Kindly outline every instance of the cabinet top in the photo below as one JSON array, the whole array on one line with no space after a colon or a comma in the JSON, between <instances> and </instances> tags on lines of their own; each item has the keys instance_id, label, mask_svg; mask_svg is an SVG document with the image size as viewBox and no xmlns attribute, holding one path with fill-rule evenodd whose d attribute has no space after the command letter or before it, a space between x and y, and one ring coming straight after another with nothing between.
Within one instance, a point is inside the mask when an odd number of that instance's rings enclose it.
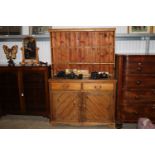
<instances>
[{"instance_id":1,"label":"cabinet top","mask_svg":"<svg viewBox=\"0 0 155 155\"><path fill-rule=\"evenodd\" d=\"M116 54L116 56L136 56L136 57L140 56L151 57L151 56L154 57L155 55L155 54Z\"/></svg>"},{"instance_id":2,"label":"cabinet top","mask_svg":"<svg viewBox=\"0 0 155 155\"><path fill-rule=\"evenodd\" d=\"M102 82L100 83L105 82L103 83L110 82L116 82L116 79L112 78L105 79L101 79L95 80L87 78L81 79L68 79L54 78L49 78L49 80L47 81L52 82L57 82L70 83L70 82L73 83L71 82L76 83L77 83L81 82L79 83L88 82L93 83L91 82L95 83Z\"/></svg>"},{"instance_id":3,"label":"cabinet top","mask_svg":"<svg viewBox=\"0 0 155 155\"><path fill-rule=\"evenodd\" d=\"M39 66L35 65L34 66L32 65L19 65L21 64L13 66L9 66L6 64L0 64L0 67L3 67L7 68L5 67L10 68L17 68L22 67L33 68L46 67L50 67L50 65L44 66L46 65L37 65Z\"/></svg>"},{"instance_id":4,"label":"cabinet top","mask_svg":"<svg viewBox=\"0 0 155 155\"><path fill-rule=\"evenodd\" d=\"M50 29L47 31L51 32L64 31L91 31L89 32L93 31L91 32L95 31L97 32L98 31L114 31L117 29L115 28L68 28L70 29L67 28L65 29Z\"/></svg>"}]
</instances>

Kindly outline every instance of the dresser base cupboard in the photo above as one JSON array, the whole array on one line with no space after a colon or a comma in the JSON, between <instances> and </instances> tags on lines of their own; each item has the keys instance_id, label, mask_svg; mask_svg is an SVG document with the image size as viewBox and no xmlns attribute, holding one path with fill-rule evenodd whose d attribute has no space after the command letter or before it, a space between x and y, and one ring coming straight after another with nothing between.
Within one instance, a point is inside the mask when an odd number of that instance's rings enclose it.
<instances>
[{"instance_id":1,"label":"dresser base cupboard","mask_svg":"<svg viewBox=\"0 0 155 155\"><path fill-rule=\"evenodd\" d=\"M117 100L116 113L116 122L118 127L122 127L123 122L124 123L137 123L139 118L144 117L151 119L151 121L155 122L155 66L155 56L153 55L117 55L116 58L116 74L118 82Z\"/></svg>"},{"instance_id":2,"label":"dresser base cupboard","mask_svg":"<svg viewBox=\"0 0 155 155\"><path fill-rule=\"evenodd\" d=\"M6 66L0 66L0 115L14 114L16 115L20 114L27 115L39 115L49 117L49 94L48 83L48 79L50 76L50 67L46 66L22 66L17 66L12 67Z\"/></svg>"},{"instance_id":3,"label":"dresser base cupboard","mask_svg":"<svg viewBox=\"0 0 155 155\"><path fill-rule=\"evenodd\" d=\"M116 81L114 80L80 80L49 80L50 95L51 117L51 122L53 125L60 124L66 124L80 126L105 125L115 128L115 85Z\"/></svg>"}]
</instances>

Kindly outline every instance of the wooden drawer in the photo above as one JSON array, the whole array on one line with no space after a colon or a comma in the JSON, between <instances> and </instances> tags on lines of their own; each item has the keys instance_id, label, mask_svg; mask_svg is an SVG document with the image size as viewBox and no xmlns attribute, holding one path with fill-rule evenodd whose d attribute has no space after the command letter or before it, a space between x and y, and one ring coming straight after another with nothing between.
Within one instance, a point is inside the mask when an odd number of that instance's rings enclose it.
<instances>
[{"instance_id":1,"label":"wooden drawer","mask_svg":"<svg viewBox=\"0 0 155 155\"><path fill-rule=\"evenodd\" d=\"M132 99L132 102L136 102L138 103L142 102L146 102L147 105L149 102L150 101L155 101L155 89L150 89L152 90L142 90L138 91L134 90L130 91L124 91L123 94L123 100L126 100L127 102L131 102Z\"/></svg>"},{"instance_id":2,"label":"wooden drawer","mask_svg":"<svg viewBox=\"0 0 155 155\"><path fill-rule=\"evenodd\" d=\"M49 88L53 90L81 90L81 83L49 83Z\"/></svg>"},{"instance_id":3,"label":"wooden drawer","mask_svg":"<svg viewBox=\"0 0 155 155\"><path fill-rule=\"evenodd\" d=\"M155 56L155 55L131 55L126 57L126 62L129 63L133 62L140 63L148 62L149 63L153 62L154 64Z\"/></svg>"},{"instance_id":4,"label":"wooden drawer","mask_svg":"<svg viewBox=\"0 0 155 155\"><path fill-rule=\"evenodd\" d=\"M134 63L127 63L125 67L125 70L127 74L155 74L155 67L152 66L155 66L155 62L150 63L142 62L143 63L137 62L138 63L132 62Z\"/></svg>"},{"instance_id":5,"label":"wooden drawer","mask_svg":"<svg viewBox=\"0 0 155 155\"><path fill-rule=\"evenodd\" d=\"M121 118L123 122L136 122L137 124L138 119L141 117L145 117L149 118L153 121L155 121L155 104L148 105L142 104L140 105L125 105L121 106Z\"/></svg>"},{"instance_id":6,"label":"wooden drawer","mask_svg":"<svg viewBox=\"0 0 155 155\"><path fill-rule=\"evenodd\" d=\"M151 88L151 89L155 88L155 76L141 76L143 75L139 76L133 76L129 75L131 76L126 76L124 81L123 82L123 87L129 89L146 89Z\"/></svg>"},{"instance_id":7,"label":"wooden drawer","mask_svg":"<svg viewBox=\"0 0 155 155\"><path fill-rule=\"evenodd\" d=\"M83 86L83 90L105 90L109 91L114 89L114 87L113 83L84 83Z\"/></svg>"}]
</instances>

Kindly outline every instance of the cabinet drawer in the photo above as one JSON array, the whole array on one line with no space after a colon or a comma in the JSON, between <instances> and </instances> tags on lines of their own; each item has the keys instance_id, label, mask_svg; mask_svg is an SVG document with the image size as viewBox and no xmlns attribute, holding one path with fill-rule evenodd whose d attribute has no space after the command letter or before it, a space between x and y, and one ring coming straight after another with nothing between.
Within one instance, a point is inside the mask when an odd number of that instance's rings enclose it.
<instances>
[{"instance_id":1,"label":"cabinet drawer","mask_svg":"<svg viewBox=\"0 0 155 155\"><path fill-rule=\"evenodd\" d=\"M113 83L84 83L83 85L83 89L86 90L113 90L114 88L114 87Z\"/></svg>"},{"instance_id":2,"label":"cabinet drawer","mask_svg":"<svg viewBox=\"0 0 155 155\"><path fill-rule=\"evenodd\" d=\"M149 89L151 90L142 91L144 90L136 91L137 90L127 91L123 92L123 100L126 100L130 102L132 100L134 102L139 102L137 103L141 102L144 102L149 103L149 101L155 101L155 89Z\"/></svg>"},{"instance_id":3,"label":"cabinet drawer","mask_svg":"<svg viewBox=\"0 0 155 155\"><path fill-rule=\"evenodd\" d=\"M151 88L155 88L155 76L144 76L140 75L142 76L126 76L124 82L123 80L124 84L123 86L128 89L144 89Z\"/></svg>"},{"instance_id":4,"label":"cabinet drawer","mask_svg":"<svg viewBox=\"0 0 155 155\"><path fill-rule=\"evenodd\" d=\"M133 55L131 56L127 56L126 59L127 63L133 62L140 63L149 62L150 63L155 61L155 55L139 55L135 56L137 55Z\"/></svg>"},{"instance_id":5,"label":"cabinet drawer","mask_svg":"<svg viewBox=\"0 0 155 155\"><path fill-rule=\"evenodd\" d=\"M121 119L125 122L137 122L140 117L145 117L149 118L154 121L155 121L155 104L148 105L142 104L140 105L125 105L121 106Z\"/></svg>"},{"instance_id":6,"label":"cabinet drawer","mask_svg":"<svg viewBox=\"0 0 155 155\"><path fill-rule=\"evenodd\" d=\"M126 68L125 69L127 74L155 74L155 67L152 66L155 66L155 62L153 63L144 63L146 62L142 63L138 62L136 63L128 63L126 64Z\"/></svg>"},{"instance_id":7,"label":"cabinet drawer","mask_svg":"<svg viewBox=\"0 0 155 155\"><path fill-rule=\"evenodd\" d=\"M81 88L81 83L49 83L49 85L50 89L55 90L80 90Z\"/></svg>"}]
</instances>

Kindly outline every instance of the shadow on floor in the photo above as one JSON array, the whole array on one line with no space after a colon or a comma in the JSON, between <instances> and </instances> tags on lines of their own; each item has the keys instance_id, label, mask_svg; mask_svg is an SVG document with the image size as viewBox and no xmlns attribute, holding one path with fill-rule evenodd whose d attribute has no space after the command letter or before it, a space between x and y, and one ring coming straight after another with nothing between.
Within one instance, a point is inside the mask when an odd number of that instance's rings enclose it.
<instances>
[{"instance_id":1,"label":"shadow on floor","mask_svg":"<svg viewBox=\"0 0 155 155\"><path fill-rule=\"evenodd\" d=\"M14 115L8 115L1 117L0 122L0 129L111 129L105 126L99 126L85 127L81 127L69 126L65 125L53 126L49 123L49 119L45 117L37 116L32 116ZM137 127L137 125L135 124L124 124L123 127L123 129L136 129Z\"/></svg>"}]
</instances>

